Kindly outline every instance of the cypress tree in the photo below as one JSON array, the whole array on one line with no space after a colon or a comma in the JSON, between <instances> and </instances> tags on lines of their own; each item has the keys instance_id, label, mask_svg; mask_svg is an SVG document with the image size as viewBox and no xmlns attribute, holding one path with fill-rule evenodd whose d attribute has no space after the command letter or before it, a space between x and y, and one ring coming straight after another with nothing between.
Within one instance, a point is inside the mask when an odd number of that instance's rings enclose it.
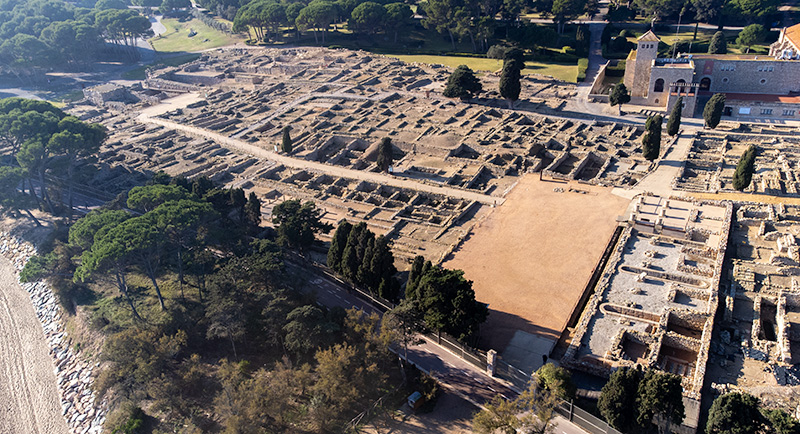
<instances>
[{"instance_id":1,"label":"cypress tree","mask_svg":"<svg viewBox=\"0 0 800 434\"><path fill-rule=\"evenodd\" d=\"M376 282L378 295L390 301L396 301L398 296L399 284L393 276L398 272L394 265L394 259L388 239L381 235L376 238L374 246L374 253L371 259L371 269Z\"/></svg>"},{"instance_id":2,"label":"cypress tree","mask_svg":"<svg viewBox=\"0 0 800 434\"><path fill-rule=\"evenodd\" d=\"M653 161L658 158L660 151L661 135L663 119L661 115L657 115L648 117L645 126L646 131L642 138L643 146L643 157L649 161Z\"/></svg>"},{"instance_id":3,"label":"cypress tree","mask_svg":"<svg viewBox=\"0 0 800 434\"><path fill-rule=\"evenodd\" d=\"M345 220L343 220L337 228L333 236L327 256L327 263L328 267L337 272L342 273L342 260L347 243L348 237L353 227L350 223Z\"/></svg>"},{"instance_id":4,"label":"cypress tree","mask_svg":"<svg viewBox=\"0 0 800 434\"><path fill-rule=\"evenodd\" d=\"M727 41L723 32L717 31L713 36L709 45L708 52L710 54L727 54Z\"/></svg>"},{"instance_id":5,"label":"cypress tree","mask_svg":"<svg viewBox=\"0 0 800 434\"><path fill-rule=\"evenodd\" d=\"M354 226L349 233L347 239L346 246L343 252L342 259L341 272L344 277L353 282L356 282L358 277L358 272L361 262L361 256L363 252L359 252L359 240L363 238L362 233L367 231L366 223L362 222Z\"/></svg>"},{"instance_id":6,"label":"cypress tree","mask_svg":"<svg viewBox=\"0 0 800 434\"><path fill-rule=\"evenodd\" d=\"M287 154L291 154L293 147L293 142L290 135L290 131L291 127L289 126L284 126L283 131L282 141L281 148L282 151Z\"/></svg>"},{"instance_id":7,"label":"cypress tree","mask_svg":"<svg viewBox=\"0 0 800 434\"><path fill-rule=\"evenodd\" d=\"M253 229L257 228L260 225L262 216L261 213L261 201L259 200L254 192L251 192L246 203L244 207L244 218L248 226Z\"/></svg>"},{"instance_id":8,"label":"cypress tree","mask_svg":"<svg viewBox=\"0 0 800 434\"><path fill-rule=\"evenodd\" d=\"M706 105L703 112L703 116L706 126L712 129L716 128L720 122L722 113L725 105L726 98L724 94L717 93L713 95Z\"/></svg>"},{"instance_id":9,"label":"cypress tree","mask_svg":"<svg viewBox=\"0 0 800 434\"><path fill-rule=\"evenodd\" d=\"M375 242L374 233L368 230L367 229L365 238L366 242L361 255L361 259L357 276L357 283L372 291L377 288L379 281L376 277L372 267L372 262L375 255Z\"/></svg>"},{"instance_id":10,"label":"cypress tree","mask_svg":"<svg viewBox=\"0 0 800 434\"><path fill-rule=\"evenodd\" d=\"M380 171L387 173L393 162L393 148L391 138L385 136L380 143L376 163Z\"/></svg>"},{"instance_id":11,"label":"cypress tree","mask_svg":"<svg viewBox=\"0 0 800 434\"><path fill-rule=\"evenodd\" d=\"M752 144L742 155L737 165L733 178L733 188L739 191L742 191L750 185L754 171L754 165L756 154L756 148Z\"/></svg>"},{"instance_id":12,"label":"cypress tree","mask_svg":"<svg viewBox=\"0 0 800 434\"><path fill-rule=\"evenodd\" d=\"M499 89L501 96L507 100L510 108L513 108L513 103L519 99L521 88L520 77L521 79L521 70L525 66L513 58L504 62L499 83Z\"/></svg>"},{"instance_id":13,"label":"cypress tree","mask_svg":"<svg viewBox=\"0 0 800 434\"><path fill-rule=\"evenodd\" d=\"M678 133L680 128L682 112L683 101L683 97L679 97L672 109L670 113L669 118L667 124L667 133L671 136L675 137Z\"/></svg>"},{"instance_id":14,"label":"cypress tree","mask_svg":"<svg viewBox=\"0 0 800 434\"><path fill-rule=\"evenodd\" d=\"M405 291L406 299L413 300L416 298L416 293L415 289L418 282L422 274L425 261L423 256L417 255L414 259L409 273Z\"/></svg>"}]
</instances>

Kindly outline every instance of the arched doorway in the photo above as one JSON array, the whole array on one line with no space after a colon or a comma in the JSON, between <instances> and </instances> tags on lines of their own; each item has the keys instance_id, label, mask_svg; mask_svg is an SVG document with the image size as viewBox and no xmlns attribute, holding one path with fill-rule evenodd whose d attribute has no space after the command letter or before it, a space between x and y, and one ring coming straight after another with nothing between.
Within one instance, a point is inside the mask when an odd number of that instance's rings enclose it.
<instances>
[{"instance_id":1,"label":"arched doorway","mask_svg":"<svg viewBox=\"0 0 800 434\"><path fill-rule=\"evenodd\" d=\"M710 88L711 81L710 77L705 77L701 79L699 89L702 90L709 90Z\"/></svg>"},{"instance_id":2,"label":"arched doorway","mask_svg":"<svg viewBox=\"0 0 800 434\"><path fill-rule=\"evenodd\" d=\"M664 90L664 79L660 78L656 80L654 84L654 92L663 92Z\"/></svg>"},{"instance_id":3,"label":"arched doorway","mask_svg":"<svg viewBox=\"0 0 800 434\"><path fill-rule=\"evenodd\" d=\"M684 93L685 89L686 88L682 85L685 85L685 80L681 79L679 79L676 83L679 85L678 90L679 94L680 94Z\"/></svg>"}]
</instances>

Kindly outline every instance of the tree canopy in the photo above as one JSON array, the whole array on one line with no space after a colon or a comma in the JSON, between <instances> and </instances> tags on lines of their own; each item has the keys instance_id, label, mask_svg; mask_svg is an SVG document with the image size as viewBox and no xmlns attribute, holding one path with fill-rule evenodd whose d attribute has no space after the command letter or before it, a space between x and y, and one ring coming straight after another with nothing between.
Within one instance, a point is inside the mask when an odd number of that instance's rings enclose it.
<instances>
[{"instance_id":1,"label":"tree canopy","mask_svg":"<svg viewBox=\"0 0 800 434\"><path fill-rule=\"evenodd\" d=\"M676 136L679 132L683 107L683 97L679 97L674 104L671 110L667 124L667 133L671 136Z\"/></svg>"},{"instance_id":2,"label":"tree canopy","mask_svg":"<svg viewBox=\"0 0 800 434\"><path fill-rule=\"evenodd\" d=\"M521 90L521 85L520 81L521 77L521 70L524 69L524 64L513 58L504 62L499 83L499 90L502 97L509 101L509 108L513 108L513 103L518 100Z\"/></svg>"},{"instance_id":3,"label":"tree canopy","mask_svg":"<svg viewBox=\"0 0 800 434\"><path fill-rule=\"evenodd\" d=\"M723 32L717 31L712 37L711 41L708 48L708 54L727 54L727 40Z\"/></svg>"},{"instance_id":4,"label":"tree canopy","mask_svg":"<svg viewBox=\"0 0 800 434\"><path fill-rule=\"evenodd\" d=\"M733 176L733 188L739 191L742 191L750 185L754 171L754 166L757 148L755 146L751 145L745 151L742 155L738 163Z\"/></svg>"},{"instance_id":5,"label":"tree canopy","mask_svg":"<svg viewBox=\"0 0 800 434\"><path fill-rule=\"evenodd\" d=\"M725 94L718 93L713 95L709 101L707 102L703 112L704 121L706 126L712 129L716 128L720 122L726 100Z\"/></svg>"},{"instance_id":6,"label":"tree canopy","mask_svg":"<svg viewBox=\"0 0 800 434\"><path fill-rule=\"evenodd\" d=\"M449 78L443 93L444 96L450 98L459 98L465 101L470 99L483 91L482 84L471 69L465 65L459 65Z\"/></svg>"},{"instance_id":7,"label":"tree canopy","mask_svg":"<svg viewBox=\"0 0 800 434\"><path fill-rule=\"evenodd\" d=\"M718 397L714 401L708 414L706 429L707 434L756 434L762 431L764 425L764 418L759 410L760 401L756 398L748 394L733 392Z\"/></svg>"},{"instance_id":8,"label":"tree canopy","mask_svg":"<svg viewBox=\"0 0 800 434\"><path fill-rule=\"evenodd\" d=\"M613 87L611 92L609 96L609 104L612 106L618 105L621 114L622 105L630 102L630 96L626 87L623 83L619 83Z\"/></svg>"},{"instance_id":9,"label":"tree canopy","mask_svg":"<svg viewBox=\"0 0 800 434\"><path fill-rule=\"evenodd\" d=\"M317 208L313 202L309 201L303 203L299 200L289 200L276 205L273 209L273 223L277 225L278 237L279 242L291 248L298 249L302 251L311 246L314 241L316 232L326 233L333 229L332 225L321 221L323 211Z\"/></svg>"},{"instance_id":10,"label":"tree canopy","mask_svg":"<svg viewBox=\"0 0 800 434\"><path fill-rule=\"evenodd\" d=\"M443 331L452 335L461 340L469 339L477 333L480 324L484 322L488 316L488 309L486 305L477 301L472 286L472 282L465 279L463 270L450 270L426 263L421 274L414 276L413 290L406 292L408 298L414 302L416 307L420 311L427 326L435 330Z\"/></svg>"},{"instance_id":11,"label":"tree canopy","mask_svg":"<svg viewBox=\"0 0 800 434\"><path fill-rule=\"evenodd\" d=\"M649 161L653 161L659 158L660 152L661 137L663 120L662 116L657 114L648 118L645 125L645 132L642 137L642 153L644 158Z\"/></svg>"},{"instance_id":12,"label":"tree canopy","mask_svg":"<svg viewBox=\"0 0 800 434\"><path fill-rule=\"evenodd\" d=\"M749 53L751 46L762 43L766 37L766 29L760 24L752 24L745 27L738 35L736 41L738 45L746 47L746 53Z\"/></svg>"}]
</instances>

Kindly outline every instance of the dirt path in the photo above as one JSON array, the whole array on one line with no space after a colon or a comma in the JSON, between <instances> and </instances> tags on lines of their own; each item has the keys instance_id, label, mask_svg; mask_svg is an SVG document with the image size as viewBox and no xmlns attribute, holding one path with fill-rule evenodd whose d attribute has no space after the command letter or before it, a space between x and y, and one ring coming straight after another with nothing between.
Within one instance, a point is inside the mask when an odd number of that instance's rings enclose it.
<instances>
[{"instance_id":1,"label":"dirt path","mask_svg":"<svg viewBox=\"0 0 800 434\"><path fill-rule=\"evenodd\" d=\"M0 256L0 434L58 434L67 432L67 426L62 414L58 398L54 368L40 324L36 316L27 293L18 283L16 275L10 262Z\"/></svg>"},{"instance_id":2,"label":"dirt path","mask_svg":"<svg viewBox=\"0 0 800 434\"><path fill-rule=\"evenodd\" d=\"M624 213L629 201L611 194L610 189L573 183L540 182L537 175L526 175L506 198L505 204L497 209L484 221L474 228L471 235L444 266L464 270L467 279L473 280L477 300L489 304L490 314L486 324L481 328L482 344L502 352L517 330L551 339L557 339L564 328L580 296L616 225L616 218ZM570 187L581 191L571 193Z\"/></svg>"},{"instance_id":3,"label":"dirt path","mask_svg":"<svg viewBox=\"0 0 800 434\"><path fill-rule=\"evenodd\" d=\"M290 157L244 141L232 138L204 129L158 118L151 117L158 109L145 111L137 118L138 122L155 124L193 136L206 138L214 141L218 144L235 152L247 154L259 158L268 159L292 168L305 169L340 177L366 181L379 184L425 192L488 204L502 205L504 198L490 196L473 191L457 189L453 187L428 184L409 179L379 173L350 169L345 167L329 165L313 161ZM191 96L184 96L184 102L191 100Z\"/></svg>"}]
</instances>

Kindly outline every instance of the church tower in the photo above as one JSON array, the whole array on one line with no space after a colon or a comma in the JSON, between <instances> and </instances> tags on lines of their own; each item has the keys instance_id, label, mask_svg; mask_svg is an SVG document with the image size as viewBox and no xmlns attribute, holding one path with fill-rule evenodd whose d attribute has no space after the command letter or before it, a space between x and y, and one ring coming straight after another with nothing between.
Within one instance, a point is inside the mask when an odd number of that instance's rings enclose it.
<instances>
[{"instance_id":1,"label":"church tower","mask_svg":"<svg viewBox=\"0 0 800 434\"><path fill-rule=\"evenodd\" d=\"M624 82L629 91L630 95L634 97L646 97L648 92L651 69L654 61L657 57L658 51L659 38L649 29L645 34L638 38L636 51L629 55L626 64L626 69L624 77Z\"/></svg>"}]
</instances>

